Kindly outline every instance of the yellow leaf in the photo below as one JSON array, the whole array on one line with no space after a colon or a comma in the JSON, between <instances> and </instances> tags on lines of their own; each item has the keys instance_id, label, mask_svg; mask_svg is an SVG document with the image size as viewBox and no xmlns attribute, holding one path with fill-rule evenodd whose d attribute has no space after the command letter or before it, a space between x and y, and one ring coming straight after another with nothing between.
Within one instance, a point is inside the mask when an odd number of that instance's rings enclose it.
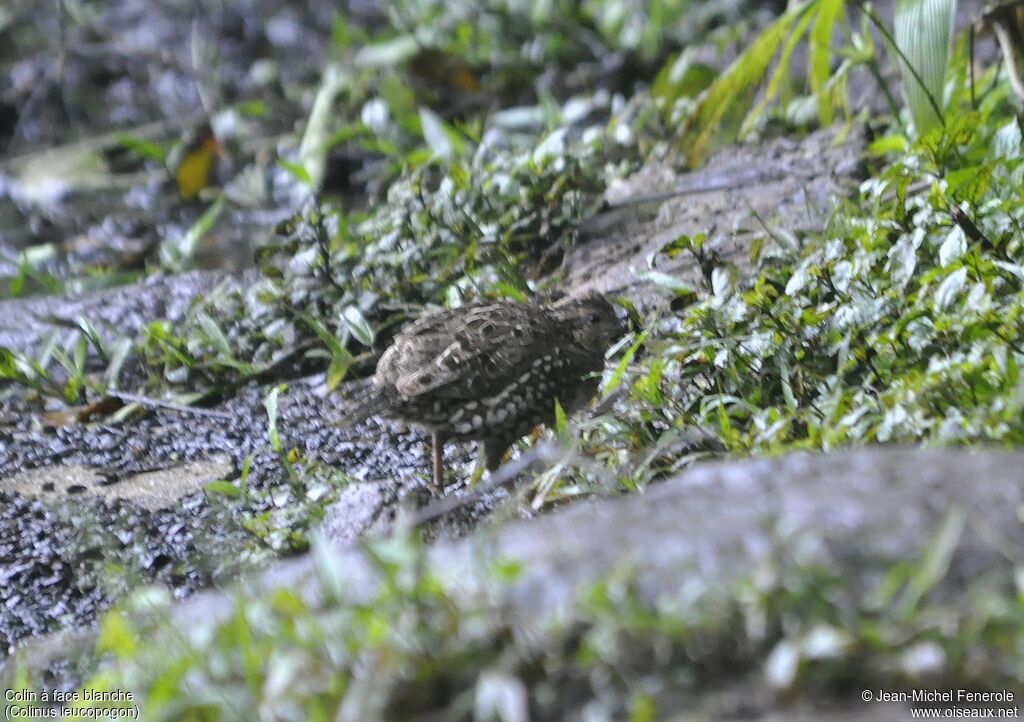
<instances>
[{"instance_id":1,"label":"yellow leaf","mask_svg":"<svg viewBox=\"0 0 1024 722\"><path fill-rule=\"evenodd\" d=\"M210 185L211 175L216 158L220 151L220 147L215 137L208 135L195 143L185 153L176 171L175 177L180 195L185 199L192 199L198 196L199 192Z\"/></svg>"}]
</instances>

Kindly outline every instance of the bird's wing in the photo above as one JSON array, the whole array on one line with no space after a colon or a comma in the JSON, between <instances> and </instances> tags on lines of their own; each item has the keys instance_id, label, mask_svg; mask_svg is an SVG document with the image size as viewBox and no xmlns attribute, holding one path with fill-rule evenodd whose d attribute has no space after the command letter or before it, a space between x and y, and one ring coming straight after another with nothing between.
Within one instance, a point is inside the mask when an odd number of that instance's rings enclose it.
<instances>
[{"instance_id":1,"label":"bird's wing","mask_svg":"<svg viewBox=\"0 0 1024 722\"><path fill-rule=\"evenodd\" d=\"M455 329L449 323L425 324L417 330L417 339L430 349L429 358L422 364L403 364L408 371L396 378L395 388L406 398L429 394L439 398L460 399L479 399L501 391L511 379L528 370L534 361L565 346L567 339L560 338L555 321L542 310L515 303L480 304L463 311Z\"/></svg>"},{"instance_id":2,"label":"bird's wing","mask_svg":"<svg viewBox=\"0 0 1024 722\"><path fill-rule=\"evenodd\" d=\"M410 370L423 367L431 362L436 353L437 339L445 327L450 326L457 309L446 309L441 311L425 314L402 329L378 360L375 376L380 384L394 384Z\"/></svg>"}]
</instances>

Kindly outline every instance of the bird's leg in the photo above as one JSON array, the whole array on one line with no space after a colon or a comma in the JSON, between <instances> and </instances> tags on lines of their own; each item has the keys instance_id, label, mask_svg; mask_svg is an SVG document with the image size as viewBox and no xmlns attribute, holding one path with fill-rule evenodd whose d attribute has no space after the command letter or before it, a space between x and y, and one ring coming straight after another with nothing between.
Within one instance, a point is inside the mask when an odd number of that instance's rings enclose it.
<instances>
[{"instance_id":1,"label":"bird's leg","mask_svg":"<svg viewBox=\"0 0 1024 722\"><path fill-rule=\"evenodd\" d=\"M507 452L515 440L503 437L500 438L491 438L484 441L482 448L484 460L484 466L489 473L492 473L499 468ZM475 478L474 482L479 479Z\"/></svg>"},{"instance_id":2,"label":"bird's leg","mask_svg":"<svg viewBox=\"0 0 1024 722\"><path fill-rule=\"evenodd\" d=\"M444 440L439 433L435 431L432 435L432 473L435 490L438 495L443 495L444 489L444 469L443 452Z\"/></svg>"}]
</instances>

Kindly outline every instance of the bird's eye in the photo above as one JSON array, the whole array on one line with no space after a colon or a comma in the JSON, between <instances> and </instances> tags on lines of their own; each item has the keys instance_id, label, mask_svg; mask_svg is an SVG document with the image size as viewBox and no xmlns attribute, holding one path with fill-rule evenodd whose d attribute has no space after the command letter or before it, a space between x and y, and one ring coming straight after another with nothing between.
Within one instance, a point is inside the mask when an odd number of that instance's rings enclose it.
<instances>
[{"instance_id":1,"label":"bird's eye","mask_svg":"<svg viewBox=\"0 0 1024 722\"><path fill-rule=\"evenodd\" d=\"M599 316L593 313L589 315L588 320L589 323L597 323L599 320Z\"/></svg>"}]
</instances>

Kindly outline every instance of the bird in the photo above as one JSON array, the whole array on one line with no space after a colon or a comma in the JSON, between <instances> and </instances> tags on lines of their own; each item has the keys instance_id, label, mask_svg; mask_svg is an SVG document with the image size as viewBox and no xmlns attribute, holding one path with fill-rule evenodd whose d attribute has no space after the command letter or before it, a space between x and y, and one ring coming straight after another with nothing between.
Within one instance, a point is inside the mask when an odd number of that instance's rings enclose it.
<instances>
[{"instance_id":1,"label":"bird","mask_svg":"<svg viewBox=\"0 0 1024 722\"><path fill-rule=\"evenodd\" d=\"M346 425L377 415L422 428L432 435L432 476L436 493L444 492L443 450L447 441L480 441L487 471L494 472L513 443L539 425L554 422L556 398L567 414L583 407L595 396L606 351L627 330L612 305L602 294L592 293L544 303L501 301L476 302L423 315L400 331L378 360L370 388L346 420Z\"/></svg>"}]
</instances>

